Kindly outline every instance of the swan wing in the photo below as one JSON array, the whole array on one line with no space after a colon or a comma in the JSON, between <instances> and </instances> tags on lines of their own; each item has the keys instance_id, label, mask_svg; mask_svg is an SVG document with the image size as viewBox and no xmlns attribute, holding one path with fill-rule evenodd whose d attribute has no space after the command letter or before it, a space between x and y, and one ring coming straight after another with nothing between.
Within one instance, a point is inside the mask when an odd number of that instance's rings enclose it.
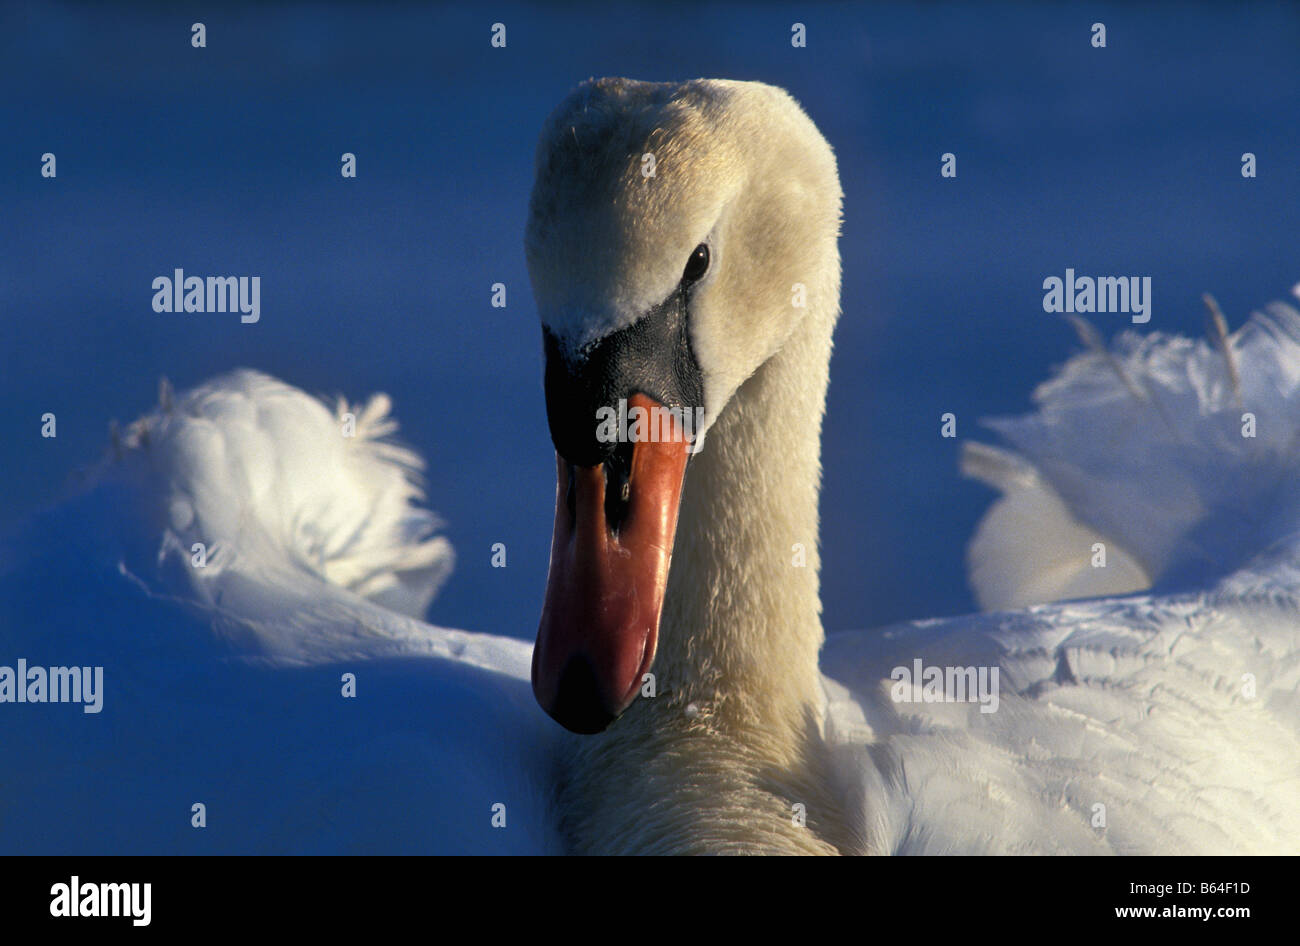
<instances>
[{"instance_id":1,"label":"swan wing","mask_svg":"<svg viewBox=\"0 0 1300 946\"><path fill-rule=\"evenodd\" d=\"M985 421L1011 448L966 444L962 470L1003 493L981 522L968 548L969 576L978 601L986 609L1011 608L1075 597L1100 597L1153 588L1158 591L1205 589L1300 530L1300 325L1300 312L1287 303L1273 302L1230 335L1216 303L1206 297L1211 314L1206 340L1161 333L1122 332L1106 347L1092 326L1074 317L1086 346L1034 392L1037 410L1023 416Z\"/></svg>"},{"instance_id":2,"label":"swan wing","mask_svg":"<svg viewBox=\"0 0 1300 946\"><path fill-rule=\"evenodd\" d=\"M102 667L102 702L97 713L66 705L5 706L20 724L0 726L0 755L22 763L4 767L0 851L55 853L539 853L560 851L548 799L557 736L532 699L529 681L530 646L522 641L431 626L416 618L452 565L449 544L434 534L437 519L418 508L417 459L391 442L386 399L336 408L255 372L235 372L173 399L119 435L114 450L79 494L37 518L0 549L0 664Z\"/></svg>"},{"instance_id":3,"label":"swan wing","mask_svg":"<svg viewBox=\"0 0 1300 946\"><path fill-rule=\"evenodd\" d=\"M1300 851L1300 567L1300 312L1278 302L1229 335L1211 299L1210 340L1125 332L1107 349L1087 324L1078 325L1087 346L1036 392L1037 412L990 423L1014 449L968 445L963 470L1002 491L968 548L972 583L983 606L1008 610L830 637L821 659L831 697L828 728L847 780L859 787L866 834L878 850L901 853L1238 853ZM973 697L967 679L985 680L986 700ZM926 675L944 680L926 692Z\"/></svg>"},{"instance_id":4,"label":"swan wing","mask_svg":"<svg viewBox=\"0 0 1300 946\"><path fill-rule=\"evenodd\" d=\"M833 738L862 788L861 806L873 846L890 853L1295 853L1300 844L1300 601L1293 593L1225 588L1201 595L1093 600L899 626L880 632L833 635L824 650L823 668L840 686L830 708ZM913 672L918 659L925 668L997 668L997 701L926 702L898 684L898 667Z\"/></svg>"}]
</instances>

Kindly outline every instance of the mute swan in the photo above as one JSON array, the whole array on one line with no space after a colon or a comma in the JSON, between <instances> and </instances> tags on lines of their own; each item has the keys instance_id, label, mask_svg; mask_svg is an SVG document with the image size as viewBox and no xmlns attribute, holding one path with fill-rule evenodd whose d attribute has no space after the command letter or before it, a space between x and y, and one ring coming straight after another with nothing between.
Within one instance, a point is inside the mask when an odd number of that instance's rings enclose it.
<instances>
[{"instance_id":1,"label":"mute swan","mask_svg":"<svg viewBox=\"0 0 1300 946\"><path fill-rule=\"evenodd\" d=\"M563 724L581 732L599 730L626 708L616 726L580 744L561 791L565 830L576 851L759 851L824 854L855 843L822 739L817 523L820 439L833 326L838 315L840 189L833 152L802 110L780 89L757 83L717 81L657 84L614 79L586 83L557 108L543 132L525 242L545 339L547 415L559 457L555 545L532 672L539 702ZM620 458L596 437L596 409L637 393L670 406L705 409L694 456L679 442L633 444L627 510L617 532L607 533L601 459L612 476ZM652 669L656 696L633 701ZM805 549L806 565L792 568L796 546ZM793 804L803 804L807 826L799 826ZM646 154L653 155L654 176L645 176ZM656 798L669 785L676 804Z\"/></svg>"},{"instance_id":2,"label":"mute swan","mask_svg":"<svg viewBox=\"0 0 1300 946\"><path fill-rule=\"evenodd\" d=\"M828 736L827 698L817 660L822 644L817 555L820 436L833 328L839 313L839 181L831 149L801 109L782 91L759 83L715 81L657 84L609 79L586 83L557 108L542 132L525 246L545 339L547 408L559 474L550 574L531 672L537 699L562 725L588 735L574 750L561 786L560 809L565 839L576 851L825 853L900 850L1159 850L1267 847L1283 824L1288 845L1300 838L1292 803L1300 777L1295 708L1298 653L1294 598L1276 611L1197 610L1195 599L1085 606L1003 619L985 633L950 638L918 630L833 648L827 657L856 653L845 673L861 693L869 752L844 770ZM995 723L969 707L879 705L877 683L926 655L934 667L984 667L1012 685ZM609 443L599 437L598 409L636 398L643 404L704 410L698 453L672 442ZM1070 481L1082 509L1117 509L1100 494L1119 485L1080 475ZM1288 479L1283 517L1248 549L1295 534L1295 492ZM1156 505L1167 545L1201 517ZM1105 832L1107 803L1113 812L1160 818L1165 832L1130 825ZM1269 692L1255 704L1232 690L1237 671ZM1001 555L986 571L1006 571L1015 546L984 537ZM1271 376L1250 394L1271 408L1280 395ZM889 822L901 792L914 810L904 825ZM1153 680L1114 665L1126 660L1158 666ZM944 816L944 806L974 808L964 829ZM1187 755L1192 728L1221 740ZM1281 664L1246 658L1252 646L1286 658ZM1011 822L1047 802L1027 831ZM1294 470L1295 444L1287 442L1282 469ZM915 810L933 804L934 824L917 818ZM1135 440L1148 426L1131 421L1124 430ZM1181 805L1176 826L1161 805ZM1208 657L1228 645L1235 661Z\"/></svg>"},{"instance_id":3,"label":"mute swan","mask_svg":"<svg viewBox=\"0 0 1300 946\"><path fill-rule=\"evenodd\" d=\"M759 83L694 82L676 86L605 80L584 85L554 114L543 134L526 246L543 326L548 416L559 456L555 544L538 644L429 626L418 618L451 564L412 479L420 458L391 444L387 399L333 408L257 372L237 371L182 395L163 389L158 409L127 428L84 494L39 519L0 562L0 640L7 655L107 664L104 714L27 712L24 726L0 727L0 754L27 762L6 775L6 797L28 817L0 819L0 850L257 851L992 853L1294 852L1300 844L1300 528L1296 429L1300 429L1300 315L1281 304L1209 344L1155 333L1085 350L1039 391L1036 413L996 424L1013 449L970 446L965 468L1004 491L970 545L972 577L983 605L1011 610L822 637L816 531L820 428L838 294L839 189L831 150L788 95ZM669 441L607 451L596 437L596 407L620 399L704 407L699 453ZM894 676L919 662L924 667L998 670L998 705L927 700ZM1087 563L1100 540L1123 571L1100 580ZM1048 597L1126 592L1152 583L1152 593L1043 605ZM215 832L185 829L195 801L207 801ZM537 699L565 724L602 733L570 736L537 709ZM50 601L48 574L67 574L70 593ZM356 675L357 699L339 700L342 675ZM1239 437L1245 412L1257 417L1257 437Z\"/></svg>"}]
</instances>

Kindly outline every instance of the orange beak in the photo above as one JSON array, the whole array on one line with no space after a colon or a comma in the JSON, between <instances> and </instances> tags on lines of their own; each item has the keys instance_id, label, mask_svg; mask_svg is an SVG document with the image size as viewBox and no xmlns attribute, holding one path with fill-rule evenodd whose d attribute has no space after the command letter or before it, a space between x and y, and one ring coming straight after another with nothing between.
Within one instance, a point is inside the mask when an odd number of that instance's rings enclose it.
<instances>
[{"instance_id":1,"label":"orange beak","mask_svg":"<svg viewBox=\"0 0 1300 946\"><path fill-rule=\"evenodd\" d=\"M587 467L573 466L557 454L557 492L555 521L547 586L532 666L533 689L541 706L563 726L577 733L599 733L626 710L641 689L655 657L661 613L671 560L685 469L691 448L679 427L665 416L658 441L630 444L630 463L624 468L608 463ZM660 405L641 393L628 398L628 408L658 409Z\"/></svg>"}]
</instances>

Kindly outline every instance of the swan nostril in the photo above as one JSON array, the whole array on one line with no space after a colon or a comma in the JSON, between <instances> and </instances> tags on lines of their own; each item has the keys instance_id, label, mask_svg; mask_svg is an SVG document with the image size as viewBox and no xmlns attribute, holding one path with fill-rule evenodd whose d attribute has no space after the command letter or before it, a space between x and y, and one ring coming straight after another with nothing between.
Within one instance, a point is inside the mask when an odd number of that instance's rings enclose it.
<instances>
[{"instance_id":1,"label":"swan nostril","mask_svg":"<svg viewBox=\"0 0 1300 946\"><path fill-rule=\"evenodd\" d=\"M618 532L626 519L630 506L630 477L634 444L629 442L620 442L604 462L603 467L605 478L605 515L607 526L614 533Z\"/></svg>"},{"instance_id":2,"label":"swan nostril","mask_svg":"<svg viewBox=\"0 0 1300 946\"><path fill-rule=\"evenodd\" d=\"M578 655L569 659L559 679L555 701L549 712L552 717L574 733L591 734L603 732L616 717L606 706L601 696L594 669L586 657Z\"/></svg>"}]
</instances>

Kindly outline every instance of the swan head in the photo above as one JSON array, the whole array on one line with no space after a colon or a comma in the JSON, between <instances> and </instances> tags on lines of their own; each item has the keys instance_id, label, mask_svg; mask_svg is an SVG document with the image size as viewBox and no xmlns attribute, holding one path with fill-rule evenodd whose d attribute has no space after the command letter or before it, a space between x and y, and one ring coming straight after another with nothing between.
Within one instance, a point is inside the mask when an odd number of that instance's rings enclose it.
<instances>
[{"instance_id":1,"label":"swan head","mask_svg":"<svg viewBox=\"0 0 1300 946\"><path fill-rule=\"evenodd\" d=\"M526 238L529 271L542 324L548 422L557 454L557 509L548 583L533 664L534 691L543 708L574 732L597 732L607 727L637 696L652 665L686 465L743 382L777 352L804 318L834 319L838 309L840 188L833 153L813 124L786 92L763 83L699 80L677 84L600 78L580 85L547 120L539 144Z\"/></svg>"}]
</instances>

